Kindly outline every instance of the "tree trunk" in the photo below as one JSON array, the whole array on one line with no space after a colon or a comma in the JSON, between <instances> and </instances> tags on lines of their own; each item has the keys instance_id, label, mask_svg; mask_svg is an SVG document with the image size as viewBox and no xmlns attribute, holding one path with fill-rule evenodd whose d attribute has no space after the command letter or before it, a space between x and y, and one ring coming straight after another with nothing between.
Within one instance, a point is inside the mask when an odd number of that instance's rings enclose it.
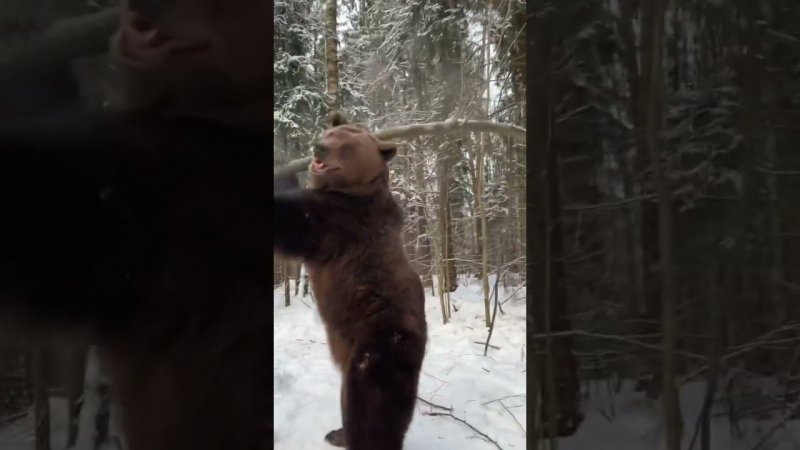
<instances>
[{"instance_id":1,"label":"tree trunk","mask_svg":"<svg viewBox=\"0 0 800 450\"><path fill-rule=\"evenodd\" d=\"M663 117L663 41L666 0L655 0L643 6L643 23L650 32L648 47L644 47L644 51L649 51L649 64L642 69L649 71L647 90L646 133L648 153L655 177L658 205L658 240L660 259L663 340L662 397L666 428L667 450L680 450L682 439L682 421L680 404L676 382L676 373L677 367L676 350L678 335L676 308L677 301L674 270L672 198L668 169L662 161L661 136Z\"/></svg>"},{"instance_id":2,"label":"tree trunk","mask_svg":"<svg viewBox=\"0 0 800 450\"><path fill-rule=\"evenodd\" d=\"M301 282L302 264L298 262L290 262L290 269L294 278L295 282L294 287L294 295L296 298L299 294L300 286Z\"/></svg>"},{"instance_id":3,"label":"tree trunk","mask_svg":"<svg viewBox=\"0 0 800 450\"><path fill-rule=\"evenodd\" d=\"M781 198L777 176L769 173L767 183L769 199L769 214L770 270L769 285L772 316L770 322L773 327L777 327L790 316L790 312L786 307L786 303L782 295L781 281L784 277L783 261L784 257L781 234L782 230L782 225L780 205ZM770 168L780 167L776 154L774 129L767 129L765 148L766 157Z\"/></svg>"},{"instance_id":4,"label":"tree trunk","mask_svg":"<svg viewBox=\"0 0 800 450\"><path fill-rule=\"evenodd\" d=\"M627 76L628 90L630 94L628 113L634 128L633 142L637 150L628 160L629 174L627 190L633 197L645 196L647 181L645 174L650 171L647 166L649 162L646 120L650 74L648 59L651 55L646 44L650 35L639 31L641 46L637 41L637 34L633 24L641 14L639 8L643 4L637 0L622 0L621 5L620 34L623 44L623 62ZM631 266L630 274L633 291L631 309L640 320L632 332L638 334L653 334L659 332L657 323L660 313L660 301L657 274L652 268L658 264L658 252L657 207L647 200L633 202L628 213L630 230ZM659 355L637 349L636 372L649 398L657 398L661 385ZM648 29L640 26L641 31Z\"/></svg>"},{"instance_id":5,"label":"tree trunk","mask_svg":"<svg viewBox=\"0 0 800 450\"><path fill-rule=\"evenodd\" d=\"M291 305L291 296L290 273L290 262L284 262L282 268L284 279L284 306L287 307Z\"/></svg>"},{"instance_id":6,"label":"tree trunk","mask_svg":"<svg viewBox=\"0 0 800 450\"><path fill-rule=\"evenodd\" d=\"M529 53L535 66L540 68L537 80L528 92L533 124L531 131L532 160L529 164L528 185L529 191L527 207L538 212L533 216L532 233L528 245L532 246L528 275L533 298L529 322L533 334L546 334L571 330L568 314L563 255L563 227L561 218L558 143L553 142L553 104L556 98L557 83L552 72L553 49L557 40L556 31L544 20L531 26L531 32L535 33L534 43ZM572 352L573 342L570 336L538 338L529 344L534 356L534 370L529 371L529 385L539 389L539 397L542 403L533 407L542 412L531 416L544 418L544 423L534 423L534 432L550 437L553 444L556 436L567 436L575 432L584 418L580 408L580 388L576 362Z\"/></svg>"},{"instance_id":7,"label":"tree trunk","mask_svg":"<svg viewBox=\"0 0 800 450\"><path fill-rule=\"evenodd\" d=\"M439 285L443 290L448 293L456 291L457 285L457 274L453 254L452 231L450 200L451 177L450 172L450 159L449 150L443 150L441 155L438 155L439 161L437 177L439 181L439 196L440 200L439 211L440 242L441 260L444 267L443 278L444 285Z\"/></svg>"},{"instance_id":8,"label":"tree trunk","mask_svg":"<svg viewBox=\"0 0 800 450\"><path fill-rule=\"evenodd\" d=\"M481 279L485 310L485 316L486 326L489 327L491 322L490 311L490 296L488 276L488 256L487 233L487 225L485 205L483 201L484 185L484 174L485 134L481 133L481 141L477 157L477 180L476 185L477 189L475 193L480 217L480 227L481 269L480 273Z\"/></svg>"},{"instance_id":9,"label":"tree trunk","mask_svg":"<svg viewBox=\"0 0 800 450\"><path fill-rule=\"evenodd\" d=\"M37 344L33 350L32 355L32 368L34 395L34 415L35 423L34 427L35 439L35 450L50 450L50 422L49 391L45 374L45 368L47 353L41 344Z\"/></svg>"},{"instance_id":10,"label":"tree trunk","mask_svg":"<svg viewBox=\"0 0 800 450\"><path fill-rule=\"evenodd\" d=\"M337 28L337 9L336 0L327 0L326 11L326 60L327 86L326 90L327 98L327 103L329 110L336 110L341 108L341 97L339 89L338 59L337 48L338 41Z\"/></svg>"},{"instance_id":11,"label":"tree trunk","mask_svg":"<svg viewBox=\"0 0 800 450\"><path fill-rule=\"evenodd\" d=\"M490 297L488 275L488 255L487 232L487 222L485 206L483 201L484 189L484 160L486 153L486 133L481 133L480 142L476 164L477 164L476 176L477 180L477 189L475 193L481 225L480 230L481 256L481 274L482 288L484 300L486 326L491 327L490 306ZM487 119L489 118L490 100L491 67L489 59L488 32L490 24L490 19L492 4L492 0L488 1L486 18L483 34L484 62L486 66L486 111Z\"/></svg>"},{"instance_id":12,"label":"tree trunk","mask_svg":"<svg viewBox=\"0 0 800 450\"><path fill-rule=\"evenodd\" d=\"M424 166L424 155L422 150L422 146L417 146L418 150L412 159L414 167L414 174L416 183L416 187L419 193L419 204L416 209L418 217L418 231L420 238L419 260L422 267L421 274L424 283L430 283L431 288L433 285L433 268L431 246L431 239L429 234L427 198L427 186L425 181Z\"/></svg>"},{"instance_id":13,"label":"tree trunk","mask_svg":"<svg viewBox=\"0 0 800 450\"><path fill-rule=\"evenodd\" d=\"M446 297L450 292L444 287L447 285L446 278L447 278L446 274L447 270L445 262L443 258L443 252L440 252L438 248L442 240L443 239L433 240L433 249L436 255L440 255L436 264L437 270L438 290L441 312L442 314L443 324L447 324L449 319L448 310L446 306Z\"/></svg>"},{"instance_id":14,"label":"tree trunk","mask_svg":"<svg viewBox=\"0 0 800 450\"><path fill-rule=\"evenodd\" d=\"M67 370L66 391L69 407L67 446L69 448L74 446L77 439L79 428L79 421L82 404L82 398L84 391L85 372L88 354L86 348L71 349L67 364Z\"/></svg>"},{"instance_id":15,"label":"tree trunk","mask_svg":"<svg viewBox=\"0 0 800 450\"><path fill-rule=\"evenodd\" d=\"M109 394L110 390L108 379L103 373L97 349L93 347L88 351L85 375L85 386L83 404L80 415L80 424L76 449L103 450L109 449L121 450L123 440L116 429L113 414L116 410Z\"/></svg>"}]
</instances>

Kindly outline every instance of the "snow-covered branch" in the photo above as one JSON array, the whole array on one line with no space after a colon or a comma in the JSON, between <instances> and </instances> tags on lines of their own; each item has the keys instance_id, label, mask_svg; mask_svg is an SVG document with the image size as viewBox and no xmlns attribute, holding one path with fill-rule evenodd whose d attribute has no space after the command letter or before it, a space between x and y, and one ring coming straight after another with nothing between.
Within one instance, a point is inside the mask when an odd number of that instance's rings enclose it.
<instances>
[{"instance_id":1,"label":"snow-covered branch","mask_svg":"<svg viewBox=\"0 0 800 450\"><path fill-rule=\"evenodd\" d=\"M390 128L374 132L375 136L382 140L403 139L409 139L426 135L443 135L458 132L482 132L493 133L503 136L508 136L522 140L526 138L526 129L512 124L483 120L452 119L447 121L416 124ZM306 170L311 161L310 157L294 160L274 171L275 176L298 173Z\"/></svg>"},{"instance_id":2,"label":"snow-covered branch","mask_svg":"<svg viewBox=\"0 0 800 450\"><path fill-rule=\"evenodd\" d=\"M0 68L4 72L15 72L29 70L44 64L52 64L56 61L66 61L79 57L92 55L106 51L110 37L118 25L120 12L119 8L109 8L91 14L59 20L45 31L20 38L15 37L0 41Z\"/></svg>"},{"instance_id":3,"label":"snow-covered branch","mask_svg":"<svg viewBox=\"0 0 800 450\"><path fill-rule=\"evenodd\" d=\"M459 131L468 132L483 132L494 133L503 136L509 136L524 140L526 136L526 130L516 125L485 120L474 120L452 119L447 121L418 124L396 127L379 131L374 134L381 139L407 139L427 135L441 135Z\"/></svg>"}]
</instances>

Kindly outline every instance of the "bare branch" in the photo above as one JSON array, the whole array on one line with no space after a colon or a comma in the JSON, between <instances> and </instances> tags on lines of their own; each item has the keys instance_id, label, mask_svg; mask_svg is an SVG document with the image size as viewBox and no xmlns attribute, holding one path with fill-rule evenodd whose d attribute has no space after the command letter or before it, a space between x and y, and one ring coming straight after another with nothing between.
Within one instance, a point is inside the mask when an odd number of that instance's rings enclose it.
<instances>
[{"instance_id":1,"label":"bare branch","mask_svg":"<svg viewBox=\"0 0 800 450\"><path fill-rule=\"evenodd\" d=\"M650 195L644 195L617 201L598 204L576 205L566 205L561 209L572 211L585 211L589 210L622 207L633 203L637 203L643 201L655 199L655 195Z\"/></svg>"},{"instance_id":2,"label":"bare branch","mask_svg":"<svg viewBox=\"0 0 800 450\"><path fill-rule=\"evenodd\" d=\"M728 354L723 355L720 359L720 363L725 362L754 350L759 349L775 335L787 331L800 329L800 324L787 324L766 332L758 337L753 341L751 343L739 346ZM705 365L682 377L684 378L678 380L678 384L683 384L691 380L702 373L709 368L709 365Z\"/></svg>"},{"instance_id":3,"label":"bare branch","mask_svg":"<svg viewBox=\"0 0 800 450\"><path fill-rule=\"evenodd\" d=\"M800 38L784 32L777 30L773 28L767 28L766 33L770 35L784 40L791 43L796 43L800 42Z\"/></svg>"},{"instance_id":4,"label":"bare branch","mask_svg":"<svg viewBox=\"0 0 800 450\"><path fill-rule=\"evenodd\" d=\"M567 331L555 332L543 334L537 334L529 337L534 340L542 340L563 337L579 337L594 338L624 343L656 351L662 351L662 346L644 342L624 336L588 332L580 330L569 330ZM689 358L706 361L709 359L706 356L684 351L677 350L675 353Z\"/></svg>"},{"instance_id":5,"label":"bare branch","mask_svg":"<svg viewBox=\"0 0 800 450\"><path fill-rule=\"evenodd\" d=\"M781 175L786 176L795 176L800 175L800 170L778 170L762 166L755 166L755 170L760 172L772 175L781 176Z\"/></svg>"}]
</instances>

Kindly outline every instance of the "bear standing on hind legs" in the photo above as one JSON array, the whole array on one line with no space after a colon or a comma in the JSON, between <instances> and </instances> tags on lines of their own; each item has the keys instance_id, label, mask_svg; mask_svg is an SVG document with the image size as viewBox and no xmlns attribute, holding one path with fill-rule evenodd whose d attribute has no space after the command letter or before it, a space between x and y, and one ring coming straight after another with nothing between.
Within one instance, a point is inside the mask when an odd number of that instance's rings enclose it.
<instances>
[{"instance_id":1,"label":"bear standing on hind legs","mask_svg":"<svg viewBox=\"0 0 800 450\"><path fill-rule=\"evenodd\" d=\"M326 328L332 357L343 375L341 391L342 428L327 433L325 441L352 450L401 450L406 432L413 416L419 378L427 337L424 307L424 290L419 276L412 268L403 249L401 236L402 212L390 193L387 162L396 155L396 144L381 141L363 129L347 124L339 114L334 114L330 125L314 148L314 158L310 166L311 189L288 190L274 194L274 215L275 251L284 256L302 259L306 265L320 313Z\"/></svg>"}]
</instances>

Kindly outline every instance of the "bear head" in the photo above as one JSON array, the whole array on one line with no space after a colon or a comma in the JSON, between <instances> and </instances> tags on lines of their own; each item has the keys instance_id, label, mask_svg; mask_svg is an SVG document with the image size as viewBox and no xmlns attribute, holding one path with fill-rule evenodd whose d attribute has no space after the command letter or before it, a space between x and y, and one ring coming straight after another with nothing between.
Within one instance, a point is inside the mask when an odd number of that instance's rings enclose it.
<instances>
[{"instance_id":1,"label":"bear head","mask_svg":"<svg viewBox=\"0 0 800 450\"><path fill-rule=\"evenodd\" d=\"M364 129L348 123L340 113L334 113L331 118L330 126L323 131L320 139L313 144L314 155L309 170L311 177L311 188L316 189L351 191L377 184L388 186L388 162L397 154L397 147L395 143L380 140L376 136Z\"/></svg>"}]
</instances>

